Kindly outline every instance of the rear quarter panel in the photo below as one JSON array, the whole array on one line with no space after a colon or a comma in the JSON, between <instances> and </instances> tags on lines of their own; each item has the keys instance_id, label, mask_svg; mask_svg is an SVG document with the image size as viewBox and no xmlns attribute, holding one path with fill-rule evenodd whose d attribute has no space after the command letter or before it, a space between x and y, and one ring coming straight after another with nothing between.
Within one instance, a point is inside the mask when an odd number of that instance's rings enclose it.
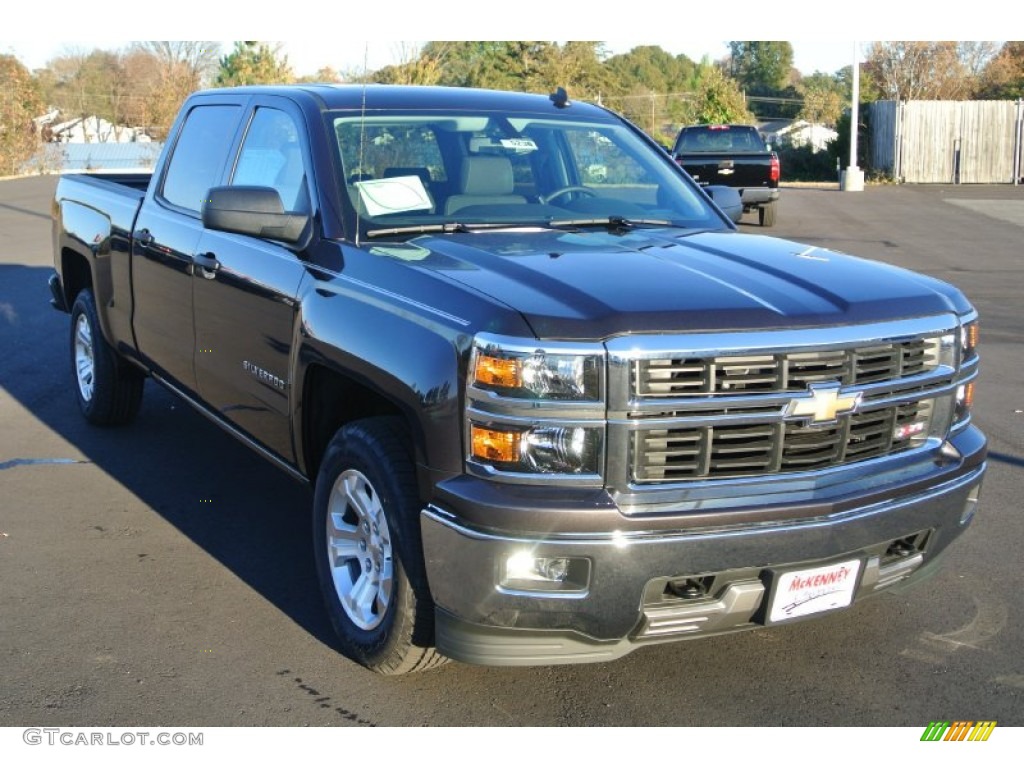
<instances>
[{"instance_id":1,"label":"rear quarter panel","mask_svg":"<svg viewBox=\"0 0 1024 768\"><path fill-rule=\"evenodd\" d=\"M78 286L68 272L73 262L86 263L96 301L101 329L108 343L122 351L134 347L131 330L132 297L130 271L131 234L144 192L105 180L82 176L66 176L59 182L55 196L53 230L55 268L60 276L68 306L73 303Z\"/></svg>"}]
</instances>

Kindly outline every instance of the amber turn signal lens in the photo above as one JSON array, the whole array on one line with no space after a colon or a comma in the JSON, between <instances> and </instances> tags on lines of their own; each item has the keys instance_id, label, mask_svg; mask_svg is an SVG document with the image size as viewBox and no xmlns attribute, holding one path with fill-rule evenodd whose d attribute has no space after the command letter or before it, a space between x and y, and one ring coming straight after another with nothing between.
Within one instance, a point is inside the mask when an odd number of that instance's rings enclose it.
<instances>
[{"instance_id":1,"label":"amber turn signal lens","mask_svg":"<svg viewBox=\"0 0 1024 768\"><path fill-rule=\"evenodd\" d=\"M521 437L519 432L511 432L489 429L473 425L471 429L472 456L476 459L492 462L501 462L508 463L520 461L520 441Z\"/></svg>"},{"instance_id":2,"label":"amber turn signal lens","mask_svg":"<svg viewBox=\"0 0 1024 768\"><path fill-rule=\"evenodd\" d=\"M500 358L481 354L477 357L474 374L475 383L491 386L514 388L518 388L522 386L521 366L520 361L513 359Z\"/></svg>"},{"instance_id":3,"label":"amber turn signal lens","mask_svg":"<svg viewBox=\"0 0 1024 768\"><path fill-rule=\"evenodd\" d=\"M976 322L967 325L967 348L972 350L977 348L979 340L979 324Z\"/></svg>"},{"instance_id":4,"label":"amber turn signal lens","mask_svg":"<svg viewBox=\"0 0 1024 768\"><path fill-rule=\"evenodd\" d=\"M975 382L971 382L967 384L966 383L963 400L963 404L967 409L972 408L975 394Z\"/></svg>"}]
</instances>

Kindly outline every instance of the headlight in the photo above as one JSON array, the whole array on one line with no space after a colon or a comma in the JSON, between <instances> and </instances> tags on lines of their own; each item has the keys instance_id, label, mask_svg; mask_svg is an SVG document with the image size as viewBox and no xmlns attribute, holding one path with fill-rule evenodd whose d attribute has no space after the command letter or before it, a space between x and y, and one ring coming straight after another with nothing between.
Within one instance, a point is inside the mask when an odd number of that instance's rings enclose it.
<instances>
[{"instance_id":1,"label":"headlight","mask_svg":"<svg viewBox=\"0 0 1024 768\"><path fill-rule=\"evenodd\" d=\"M963 324L960 329L960 375L965 378L971 374L972 369L976 371L978 360L979 325L976 319ZM965 424L970 417L975 395L975 383L972 376L972 380L965 381L957 387L954 404L953 424L954 428Z\"/></svg>"},{"instance_id":2,"label":"headlight","mask_svg":"<svg viewBox=\"0 0 1024 768\"><path fill-rule=\"evenodd\" d=\"M522 483L548 482L586 486L602 484L606 424L605 383L605 349L601 343L542 341L485 334L478 334L471 350L466 386L466 421L467 465L470 472L493 479Z\"/></svg>"},{"instance_id":3,"label":"headlight","mask_svg":"<svg viewBox=\"0 0 1024 768\"><path fill-rule=\"evenodd\" d=\"M961 362L965 362L970 360L977 355L977 349L979 338L979 324L976 320L961 326Z\"/></svg>"},{"instance_id":4,"label":"headlight","mask_svg":"<svg viewBox=\"0 0 1024 768\"><path fill-rule=\"evenodd\" d=\"M483 425L472 422L470 430L471 459L490 466L501 472L573 475L595 475L599 473L600 450L603 430L583 427L537 426L526 428L504 425Z\"/></svg>"},{"instance_id":5,"label":"headlight","mask_svg":"<svg viewBox=\"0 0 1024 768\"><path fill-rule=\"evenodd\" d=\"M471 381L474 386L506 397L574 401L599 401L601 397L601 358L595 355L565 354L539 349L529 351L508 349L492 344L475 347L471 364Z\"/></svg>"},{"instance_id":6,"label":"headlight","mask_svg":"<svg viewBox=\"0 0 1024 768\"><path fill-rule=\"evenodd\" d=\"M974 401L975 389L974 381L960 385L957 389L956 394L954 418L953 419L954 424L958 424L968 418Z\"/></svg>"}]
</instances>

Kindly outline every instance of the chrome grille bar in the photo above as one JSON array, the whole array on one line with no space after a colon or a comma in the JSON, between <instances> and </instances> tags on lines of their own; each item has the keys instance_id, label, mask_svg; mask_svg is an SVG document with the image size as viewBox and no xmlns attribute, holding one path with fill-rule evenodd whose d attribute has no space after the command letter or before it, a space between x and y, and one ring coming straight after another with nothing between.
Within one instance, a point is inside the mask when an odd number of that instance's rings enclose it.
<instances>
[{"instance_id":1,"label":"chrome grille bar","mask_svg":"<svg viewBox=\"0 0 1024 768\"><path fill-rule=\"evenodd\" d=\"M762 355L731 355L703 359L699 357L642 359L635 362L632 390L637 397L674 397L804 391L811 383L836 381L846 386L856 386L904 378L934 371L939 367L938 338L922 338L897 343L865 345L847 349Z\"/></svg>"}]
</instances>

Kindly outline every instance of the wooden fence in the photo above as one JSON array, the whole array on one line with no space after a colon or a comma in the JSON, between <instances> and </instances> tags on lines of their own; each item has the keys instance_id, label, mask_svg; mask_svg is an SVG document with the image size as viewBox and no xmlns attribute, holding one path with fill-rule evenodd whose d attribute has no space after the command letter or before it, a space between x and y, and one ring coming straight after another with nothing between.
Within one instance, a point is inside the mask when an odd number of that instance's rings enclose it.
<instances>
[{"instance_id":1,"label":"wooden fence","mask_svg":"<svg viewBox=\"0 0 1024 768\"><path fill-rule=\"evenodd\" d=\"M885 171L903 183L1024 183L1024 100L1016 101L914 101L906 102L880 101L870 105L869 161L872 168Z\"/></svg>"}]
</instances>

